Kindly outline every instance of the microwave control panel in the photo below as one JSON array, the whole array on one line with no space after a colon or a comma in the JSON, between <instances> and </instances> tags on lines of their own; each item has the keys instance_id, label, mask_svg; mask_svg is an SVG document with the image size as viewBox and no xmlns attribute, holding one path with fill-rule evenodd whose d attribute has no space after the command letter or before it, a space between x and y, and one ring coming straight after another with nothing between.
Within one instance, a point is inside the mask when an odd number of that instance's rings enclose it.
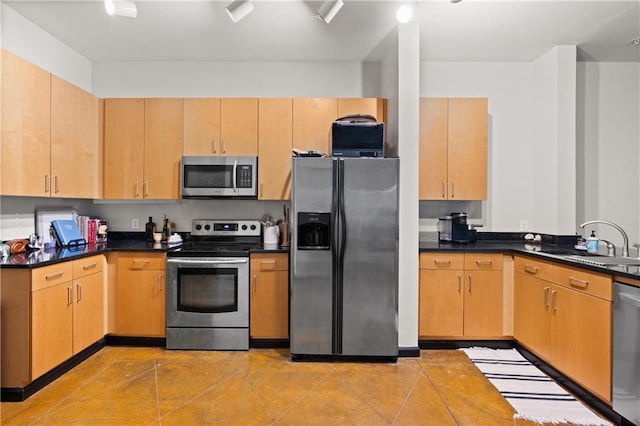
<instances>
[{"instance_id":1,"label":"microwave control panel","mask_svg":"<svg viewBox=\"0 0 640 426\"><path fill-rule=\"evenodd\" d=\"M237 176L236 175L237 188L252 188L252 165L239 165L236 172Z\"/></svg>"}]
</instances>

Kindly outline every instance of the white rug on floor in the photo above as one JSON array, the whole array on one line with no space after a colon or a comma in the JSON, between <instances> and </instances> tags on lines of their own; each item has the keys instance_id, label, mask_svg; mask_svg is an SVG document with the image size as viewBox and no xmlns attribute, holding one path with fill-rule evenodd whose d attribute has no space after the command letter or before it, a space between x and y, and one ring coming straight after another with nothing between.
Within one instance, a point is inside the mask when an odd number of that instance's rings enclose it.
<instances>
[{"instance_id":1,"label":"white rug on floor","mask_svg":"<svg viewBox=\"0 0 640 426\"><path fill-rule=\"evenodd\" d=\"M539 423L568 423L576 425L610 425L613 424L599 417L568 393L540 370L524 358L516 349L466 348L462 349L471 360L516 410L515 419L523 419Z\"/></svg>"}]
</instances>

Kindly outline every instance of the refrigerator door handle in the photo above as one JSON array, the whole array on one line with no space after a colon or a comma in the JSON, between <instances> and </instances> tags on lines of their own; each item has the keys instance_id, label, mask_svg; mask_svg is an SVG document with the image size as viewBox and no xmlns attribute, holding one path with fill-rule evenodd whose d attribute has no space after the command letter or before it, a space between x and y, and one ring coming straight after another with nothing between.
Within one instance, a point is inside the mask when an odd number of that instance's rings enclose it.
<instances>
[{"instance_id":1,"label":"refrigerator door handle","mask_svg":"<svg viewBox=\"0 0 640 426\"><path fill-rule=\"evenodd\" d=\"M338 284L340 280L341 271L339 268L340 234L339 207L340 203L339 196L339 189L340 185L339 174L339 160L333 160L332 165L332 172L333 176L332 183L331 225L331 242L332 264L332 353L337 354L341 352L341 327L339 326L340 316L339 303L338 296L340 292L340 288Z\"/></svg>"}]
</instances>

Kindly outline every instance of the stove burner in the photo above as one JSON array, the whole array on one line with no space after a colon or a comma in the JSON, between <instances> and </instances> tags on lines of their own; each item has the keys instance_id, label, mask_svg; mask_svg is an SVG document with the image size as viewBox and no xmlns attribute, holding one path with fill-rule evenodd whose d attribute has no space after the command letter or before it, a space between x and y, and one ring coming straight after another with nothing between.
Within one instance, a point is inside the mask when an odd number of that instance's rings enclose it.
<instances>
[{"instance_id":1,"label":"stove burner","mask_svg":"<svg viewBox=\"0 0 640 426\"><path fill-rule=\"evenodd\" d=\"M220 257L224 256L247 257L251 249L260 248L262 245L260 237L260 221L246 221L197 219L192 221L192 231L191 238L187 240L178 248L168 253L169 257ZM203 225L209 226L206 230Z\"/></svg>"}]
</instances>

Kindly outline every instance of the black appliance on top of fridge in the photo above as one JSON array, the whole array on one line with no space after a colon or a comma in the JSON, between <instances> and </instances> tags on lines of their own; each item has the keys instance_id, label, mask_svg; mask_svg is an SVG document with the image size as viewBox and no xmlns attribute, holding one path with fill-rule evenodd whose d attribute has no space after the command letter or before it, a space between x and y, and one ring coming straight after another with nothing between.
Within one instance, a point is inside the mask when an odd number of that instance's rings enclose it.
<instances>
[{"instance_id":1,"label":"black appliance on top of fridge","mask_svg":"<svg viewBox=\"0 0 640 426\"><path fill-rule=\"evenodd\" d=\"M319 356L342 357L372 357L396 361L398 354L398 198L399 159L337 158L292 158L291 270L290 347L293 360Z\"/></svg>"}]
</instances>

